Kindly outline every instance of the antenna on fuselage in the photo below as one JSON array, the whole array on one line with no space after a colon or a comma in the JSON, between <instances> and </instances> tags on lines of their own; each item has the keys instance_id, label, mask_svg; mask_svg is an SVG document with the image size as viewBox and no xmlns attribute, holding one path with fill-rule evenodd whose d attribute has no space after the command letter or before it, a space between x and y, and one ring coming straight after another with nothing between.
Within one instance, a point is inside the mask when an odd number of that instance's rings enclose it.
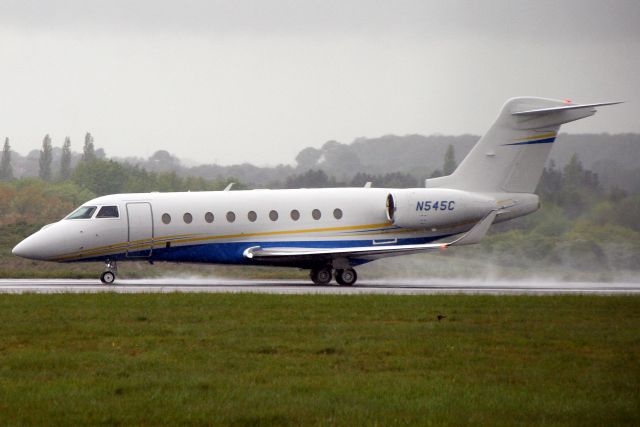
<instances>
[{"instance_id":1,"label":"antenna on fuselage","mask_svg":"<svg viewBox=\"0 0 640 427\"><path fill-rule=\"evenodd\" d=\"M233 187L235 183L234 182L230 182L224 189L223 191L230 191L232 187Z\"/></svg>"},{"instance_id":2,"label":"antenna on fuselage","mask_svg":"<svg viewBox=\"0 0 640 427\"><path fill-rule=\"evenodd\" d=\"M371 188L372 184L372 183L373 182L369 181L365 183L364 188Z\"/></svg>"}]
</instances>

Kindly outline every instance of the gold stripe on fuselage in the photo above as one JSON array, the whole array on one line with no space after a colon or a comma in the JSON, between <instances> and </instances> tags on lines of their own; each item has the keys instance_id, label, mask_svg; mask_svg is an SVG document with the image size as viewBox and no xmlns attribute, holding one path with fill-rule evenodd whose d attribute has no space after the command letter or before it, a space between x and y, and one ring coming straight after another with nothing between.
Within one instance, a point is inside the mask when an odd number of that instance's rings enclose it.
<instances>
[{"instance_id":1,"label":"gold stripe on fuselage","mask_svg":"<svg viewBox=\"0 0 640 427\"><path fill-rule=\"evenodd\" d=\"M349 231L373 228L387 227L392 224L391 223L385 223L350 226L318 228L298 230L287 230L263 232L251 233L239 233L215 236L210 236L179 238L181 237L196 236L195 234L187 235L164 236L160 238L152 239L143 239L131 242L126 242L80 251L73 252L65 255L51 258L52 261L70 261L76 259L92 257L109 254L118 249L144 248L158 243L162 244L170 241L177 244L209 241L213 240L242 238L251 237L257 237L298 234L327 232L338 231Z\"/></svg>"},{"instance_id":2,"label":"gold stripe on fuselage","mask_svg":"<svg viewBox=\"0 0 640 427\"><path fill-rule=\"evenodd\" d=\"M119 249L122 247L131 247L132 244L137 246L139 244L149 244L149 242L161 242L170 241L177 238L190 236L194 236L196 234L182 234L178 235L168 236L163 236L153 239L142 239L134 240L130 242L124 242L102 246L97 247L86 250L82 250L71 252L61 257L55 257L50 260L56 260L64 258L76 256L77 255L83 257L84 254L91 253L97 251L102 251L106 250L107 252L113 249Z\"/></svg>"}]
</instances>

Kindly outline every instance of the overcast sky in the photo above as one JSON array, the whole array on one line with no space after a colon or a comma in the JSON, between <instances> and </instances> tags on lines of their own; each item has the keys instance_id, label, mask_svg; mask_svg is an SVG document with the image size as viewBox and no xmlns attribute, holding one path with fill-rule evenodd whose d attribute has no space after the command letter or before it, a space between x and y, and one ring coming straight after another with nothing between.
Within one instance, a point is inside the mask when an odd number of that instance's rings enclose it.
<instances>
[{"instance_id":1,"label":"overcast sky","mask_svg":"<svg viewBox=\"0 0 640 427\"><path fill-rule=\"evenodd\" d=\"M84 133L90 131L109 156L148 156L160 148L198 162L273 164L293 162L298 150L334 139L347 143L360 136L373 137L389 134L482 134L492 122L504 100L514 96L530 95L590 102L625 99L628 103L602 110L593 118L564 126L564 132L640 132L640 0L601 0L393 1L327 0L309 1L121 0L0 0L0 137L8 136L14 149L23 154L39 146L45 133L51 134L55 145L61 145L65 136L71 136L73 148L80 152Z\"/></svg>"}]
</instances>

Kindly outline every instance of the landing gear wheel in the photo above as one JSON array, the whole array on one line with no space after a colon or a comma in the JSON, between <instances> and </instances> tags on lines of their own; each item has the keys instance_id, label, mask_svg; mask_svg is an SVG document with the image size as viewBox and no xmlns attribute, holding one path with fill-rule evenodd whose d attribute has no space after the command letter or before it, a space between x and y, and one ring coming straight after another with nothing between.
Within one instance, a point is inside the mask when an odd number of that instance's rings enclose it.
<instances>
[{"instance_id":1,"label":"landing gear wheel","mask_svg":"<svg viewBox=\"0 0 640 427\"><path fill-rule=\"evenodd\" d=\"M108 285L114 283L116 276L114 272L110 271L106 271L101 274L100 278L101 282Z\"/></svg>"},{"instance_id":2,"label":"landing gear wheel","mask_svg":"<svg viewBox=\"0 0 640 427\"><path fill-rule=\"evenodd\" d=\"M357 280L357 274L355 270L348 268L350 269L340 269L336 270L336 279L337 283L341 286L352 286Z\"/></svg>"},{"instance_id":3,"label":"landing gear wheel","mask_svg":"<svg viewBox=\"0 0 640 427\"><path fill-rule=\"evenodd\" d=\"M330 283L332 278L332 272L330 268L321 268L319 269L312 269L310 273L310 277L314 284L319 285L326 285Z\"/></svg>"},{"instance_id":4,"label":"landing gear wheel","mask_svg":"<svg viewBox=\"0 0 640 427\"><path fill-rule=\"evenodd\" d=\"M117 269L117 265L115 260L106 259L105 262L104 270L100 277L101 282L108 285L113 284L116 278Z\"/></svg>"}]
</instances>

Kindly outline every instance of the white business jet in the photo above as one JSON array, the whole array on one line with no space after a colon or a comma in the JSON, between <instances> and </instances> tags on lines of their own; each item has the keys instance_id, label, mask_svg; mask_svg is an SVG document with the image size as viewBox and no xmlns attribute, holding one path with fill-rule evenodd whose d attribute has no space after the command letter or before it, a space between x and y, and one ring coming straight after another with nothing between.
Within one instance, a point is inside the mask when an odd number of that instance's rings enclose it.
<instances>
[{"instance_id":1,"label":"white business jet","mask_svg":"<svg viewBox=\"0 0 640 427\"><path fill-rule=\"evenodd\" d=\"M333 278L341 285L353 285L358 278L354 267L384 257L440 250L453 246L477 243L483 238L492 224L532 213L539 208L539 198L534 192L561 124L594 115L596 107L619 103L580 104L543 98L521 97L507 101L495 122L451 175L427 180L424 189L345 188L119 194L100 197L87 202L62 220L44 227L15 246L12 254L31 259L64 262L103 261L106 267L99 278L108 285L116 279L117 261L134 260L281 266L309 269L311 280L318 285L328 285Z\"/></svg>"}]
</instances>

